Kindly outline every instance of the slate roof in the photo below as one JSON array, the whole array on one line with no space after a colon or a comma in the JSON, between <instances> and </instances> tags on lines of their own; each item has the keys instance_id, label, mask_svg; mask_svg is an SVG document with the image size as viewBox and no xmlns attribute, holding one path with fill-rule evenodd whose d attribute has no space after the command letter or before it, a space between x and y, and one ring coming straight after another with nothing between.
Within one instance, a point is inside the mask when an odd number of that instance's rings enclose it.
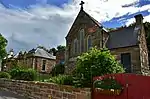
<instances>
[{"instance_id":1,"label":"slate roof","mask_svg":"<svg viewBox=\"0 0 150 99\"><path fill-rule=\"evenodd\" d=\"M110 32L109 33L109 37L107 42L106 45L107 48L110 49L116 48L125 47L137 45L138 39L138 30L141 28L139 27L132 26L128 27L125 27L119 30L114 31Z\"/></svg>"},{"instance_id":2,"label":"slate roof","mask_svg":"<svg viewBox=\"0 0 150 99\"><path fill-rule=\"evenodd\" d=\"M46 58L51 59L55 59L57 58L43 49L41 48L36 48L33 54L33 56Z\"/></svg>"}]
</instances>

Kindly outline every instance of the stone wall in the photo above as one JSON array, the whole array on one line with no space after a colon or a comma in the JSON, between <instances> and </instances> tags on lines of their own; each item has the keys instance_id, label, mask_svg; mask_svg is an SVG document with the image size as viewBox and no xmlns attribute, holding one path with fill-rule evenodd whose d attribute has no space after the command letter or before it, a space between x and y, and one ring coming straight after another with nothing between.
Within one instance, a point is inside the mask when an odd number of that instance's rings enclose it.
<instances>
[{"instance_id":1,"label":"stone wall","mask_svg":"<svg viewBox=\"0 0 150 99\"><path fill-rule=\"evenodd\" d=\"M60 51L56 53L56 64L60 64L60 63L65 61L65 51Z\"/></svg>"},{"instance_id":2,"label":"stone wall","mask_svg":"<svg viewBox=\"0 0 150 99\"><path fill-rule=\"evenodd\" d=\"M34 58L33 59L33 68L39 72L51 73L49 72L51 72L53 67L55 66L56 62L55 60L48 59L44 58L36 57ZM47 60L46 61L45 71L42 70L43 60Z\"/></svg>"},{"instance_id":3,"label":"stone wall","mask_svg":"<svg viewBox=\"0 0 150 99\"><path fill-rule=\"evenodd\" d=\"M90 36L91 39L91 46L93 47L97 46L98 48L102 48L102 38L105 38L101 36L104 36L105 33L104 30L102 34L102 29L99 28L96 23L95 20L90 17L86 12L82 11L80 11L76 19L66 37L66 48L67 46L66 55L65 63L66 67L66 71L67 71L71 72L74 67L76 66L72 65L75 64L75 61L68 61L72 58L76 58L76 57L81 55L83 53L88 51L89 50L88 45L88 40ZM75 52L75 40L77 43L77 49ZM72 64L70 64L71 62Z\"/></svg>"},{"instance_id":4,"label":"stone wall","mask_svg":"<svg viewBox=\"0 0 150 99\"><path fill-rule=\"evenodd\" d=\"M131 55L131 71L132 73L141 74L141 70L140 57L140 50L138 46L131 46L133 47L128 47L115 49L111 49L111 54L116 56L116 59L121 62L121 54L126 53L130 53Z\"/></svg>"},{"instance_id":5,"label":"stone wall","mask_svg":"<svg viewBox=\"0 0 150 99\"><path fill-rule=\"evenodd\" d=\"M149 71L149 66L148 53L147 45L146 40L144 27L145 26L141 25L141 30L139 32L139 36L138 34L139 38L139 41L140 55L141 66L141 70L143 75L148 75Z\"/></svg>"},{"instance_id":6,"label":"stone wall","mask_svg":"<svg viewBox=\"0 0 150 99\"><path fill-rule=\"evenodd\" d=\"M12 68L13 64L14 63L18 65L19 66L25 67L28 68L32 68L38 71L39 72L50 73L51 72L53 67L55 66L56 62L57 61L53 59L49 59L40 57L26 57L28 58L16 59L10 60L5 63L5 64L7 67L6 71L7 70L10 70ZM46 60L45 70L44 71L42 70L43 60Z\"/></svg>"},{"instance_id":7,"label":"stone wall","mask_svg":"<svg viewBox=\"0 0 150 99\"><path fill-rule=\"evenodd\" d=\"M10 91L14 92L20 95L22 95L30 99L91 99L91 94L90 89L80 89L74 88L70 86L60 85L49 83L36 82L32 82L12 80L0 79L0 88L7 89Z\"/></svg>"}]
</instances>

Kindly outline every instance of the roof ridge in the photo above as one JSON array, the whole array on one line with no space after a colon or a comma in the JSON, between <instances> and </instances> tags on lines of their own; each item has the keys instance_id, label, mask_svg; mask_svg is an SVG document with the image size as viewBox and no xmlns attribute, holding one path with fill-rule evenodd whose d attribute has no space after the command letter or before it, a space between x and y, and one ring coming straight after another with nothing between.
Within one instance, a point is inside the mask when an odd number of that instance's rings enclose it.
<instances>
[{"instance_id":1,"label":"roof ridge","mask_svg":"<svg viewBox=\"0 0 150 99\"><path fill-rule=\"evenodd\" d=\"M124 27L119 27L113 30L111 30L107 33L119 31L123 29L128 28L135 27L133 26L122 26Z\"/></svg>"}]
</instances>

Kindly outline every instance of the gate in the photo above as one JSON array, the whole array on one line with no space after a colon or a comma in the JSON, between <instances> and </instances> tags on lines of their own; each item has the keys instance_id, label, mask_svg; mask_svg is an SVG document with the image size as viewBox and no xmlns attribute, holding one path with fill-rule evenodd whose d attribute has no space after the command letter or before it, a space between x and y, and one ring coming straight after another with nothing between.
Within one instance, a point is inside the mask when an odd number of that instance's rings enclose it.
<instances>
[{"instance_id":1,"label":"gate","mask_svg":"<svg viewBox=\"0 0 150 99\"><path fill-rule=\"evenodd\" d=\"M110 74L112 75L108 75L97 77L94 78L92 94L92 99L150 99L150 78L149 76L145 76L132 74ZM111 87L114 86L112 87L117 86L115 87L117 88L121 88L118 90L119 89L112 90L114 89L108 90L106 90L108 86L101 85L104 84L104 78L106 82L106 79L110 81L111 80L114 84L111 85ZM101 87L106 88L105 90L101 88L98 87ZM115 85L114 81L116 81L116 85ZM107 82L108 84L110 83L108 82ZM120 83L121 87L119 85Z\"/></svg>"}]
</instances>

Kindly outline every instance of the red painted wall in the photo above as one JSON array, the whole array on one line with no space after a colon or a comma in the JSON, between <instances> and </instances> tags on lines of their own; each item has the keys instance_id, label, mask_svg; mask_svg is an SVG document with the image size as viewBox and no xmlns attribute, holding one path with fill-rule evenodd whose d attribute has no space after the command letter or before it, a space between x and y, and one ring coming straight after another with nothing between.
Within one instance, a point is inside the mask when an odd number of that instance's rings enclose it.
<instances>
[{"instance_id":1,"label":"red painted wall","mask_svg":"<svg viewBox=\"0 0 150 99\"><path fill-rule=\"evenodd\" d=\"M149 76L145 76L132 74L110 74L112 75L108 75L101 77L103 76L99 77L95 77L94 80L101 79L105 77L111 76L115 76L116 80L124 86L124 88L122 92L119 96L112 96L104 95L94 91L93 89L93 99L150 99L150 78ZM128 88L127 86L128 83Z\"/></svg>"}]
</instances>

